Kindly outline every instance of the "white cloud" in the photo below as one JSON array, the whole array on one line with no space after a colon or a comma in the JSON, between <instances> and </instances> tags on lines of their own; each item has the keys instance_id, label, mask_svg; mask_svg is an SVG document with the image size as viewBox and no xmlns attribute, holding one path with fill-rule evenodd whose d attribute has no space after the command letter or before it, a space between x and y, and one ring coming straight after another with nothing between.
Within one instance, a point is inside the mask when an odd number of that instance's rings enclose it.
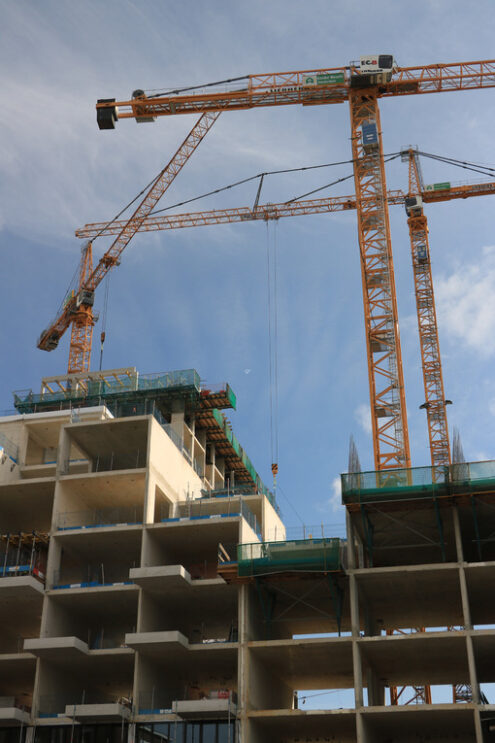
<instances>
[{"instance_id":1,"label":"white cloud","mask_svg":"<svg viewBox=\"0 0 495 743\"><path fill-rule=\"evenodd\" d=\"M332 481L331 486L332 492L330 499L330 505L333 511L339 511L342 509L341 494L341 481L340 477L335 477Z\"/></svg>"},{"instance_id":2,"label":"white cloud","mask_svg":"<svg viewBox=\"0 0 495 743\"><path fill-rule=\"evenodd\" d=\"M488 402L488 409L490 413L494 416L495 416L495 397Z\"/></svg>"},{"instance_id":3,"label":"white cloud","mask_svg":"<svg viewBox=\"0 0 495 743\"><path fill-rule=\"evenodd\" d=\"M460 341L484 357L492 355L495 351L495 246L484 247L479 261L459 264L450 276L444 276L437 279L435 290L439 325L454 341Z\"/></svg>"},{"instance_id":4,"label":"white cloud","mask_svg":"<svg viewBox=\"0 0 495 743\"><path fill-rule=\"evenodd\" d=\"M355 409L354 413L354 417L365 433L371 434L372 430L371 421L371 413L369 404L362 403Z\"/></svg>"}]
</instances>

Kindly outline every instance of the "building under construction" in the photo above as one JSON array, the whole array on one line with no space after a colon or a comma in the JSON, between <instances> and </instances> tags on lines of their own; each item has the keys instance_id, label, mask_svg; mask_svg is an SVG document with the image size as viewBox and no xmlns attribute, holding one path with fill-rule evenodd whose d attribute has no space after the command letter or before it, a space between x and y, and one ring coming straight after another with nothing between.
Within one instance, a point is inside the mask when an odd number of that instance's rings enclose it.
<instances>
[{"instance_id":1,"label":"building under construction","mask_svg":"<svg viewBox=\"0 0 495 743\"><path fill-rule=\"evenodd\" d=\"M195 370L140 376L133 368L44 379L40 393L25 391L15 394L17 414L0 419L0 743L144 742L245 743L329 741L336 743L483 742L495 740L495 706L485 685L495 681L495 638L492 590L495 572L495 462L486 462L346 474L342 476L343 505L347 515L347 540L324 535L289 541L275 500L234 435L223 410L235 407L235 396L228 385L204 388ZM346 708L308 709L303 696L340 690L351 700Z\"/></svg>"}]
</instances>

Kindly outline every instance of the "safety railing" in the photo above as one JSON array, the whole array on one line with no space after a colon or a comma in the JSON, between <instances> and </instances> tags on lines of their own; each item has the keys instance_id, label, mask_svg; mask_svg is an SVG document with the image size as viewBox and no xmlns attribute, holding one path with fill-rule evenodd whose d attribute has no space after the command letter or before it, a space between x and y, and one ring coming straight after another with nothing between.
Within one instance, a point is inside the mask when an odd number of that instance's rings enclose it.
<instances>
[{"instance_id":1,"label":"safety railing","mask_svg":"<svg viewBox=\"0 0 495 743\"><path fill-rule=\"evenodd\" d=\"M137 702L138 714L167 713L180 712L185 702L190 711L196 707L199 712L209 703L215 705L215 702L220 702L217 706L219 710L223 706L227 715L232 711L228 709L230 705L235 705L237 701L237 695L235 691L228 689L209 690L191 686L184 694L163 691L157 684L149 690L140 692Z\"/></svg>"},{"instance_id":2,"label":"safety railing","mask_svg":"<svg viewBox=\"0 0 495 743\"><path fill-rule=\"evenodd\" d=\"M81 384L75 389L61 389L51 392L45 390L41 393L36 393L29 389L13 391L15 408L24 404L35 405L40 402L53 403L82 399L90 397L119 397L132 391L168 389L178 387L193 387L200 391L200 377L194 369L168 372L125 376L119 378L118 383L114 378L98 379L89 379L86 386Z\"/></svg>"},{"instance_id":3,"label":"safety railing","mask_svg":"<svg viewBox=\"0 0 495 743\"><path fill-rule=\"evenodd\" d=\"M96 564L92 563L81 566L80 570L67 570L63 568L59 571L54 571L52 589L60 589L103 586L122 585L132 584L133 582L129 577L129 572L131 568L135 567L135 564L126 566L103 563Z\"/></svg>"},{"instance_id":4,"label":"safety railing","mask_svg":"<svg viewBox=\"0 0 495 743\"><path fill-rule=\"evenodd\" d=\"M413 499L444 495L454 492L475 492L495 490L495 460L478 462L455 463L448 466L442 466L347 473L341 475L343 504L358 502L374 501L383 499L388 500Z\"/></svg>"},{"instance_id":5,"label":"safety railing","mask_svg":"<svg viewBox=\"0 0 495 743\"><path fill-rule=\"evenodd\" d=\"M59 514L57 520L57 526L58 530L77 530L81 529L142 524L143 518L143 505L138 506L124 507L112 507L65 512Z\"/></svg>"},{"instance_id":6,"label":"safety railing","mask_svg":"<svg viewBox=\"0 0 495 743\"><path fill-rule=\"evenodd\" d=\"M125 452L117 452L113 451L94 457L91 461L91 471L96 472L146 468L146 458L147 454L146 449L143 450L137 449L136 450ZM63 462L61 469L61 474L64 475L70 474L71 460L67 459Z\"/></svg>"},{"instance_id":7,"label":"safety railing","mask_svg":"<svg viewBox=\"0 0 495 743\"><path fill-rule=\"evenodd\" d=\"M16 577L28 575L32 575L44 583L45 579L48 539L47 535L39 535L35 531L28 533L8 534L0 534L0 578Z\"/></svg>"},{"instance_id":8,"label":"safety railing","mask_svg":"<svg viewBox=\"0 0 495 743\"><path fill-rule=\"evenodd\" d=\"M240 517L244 518L261 540L261 527L255 515L247 505L239 499L227 502L222 508L221 512L213 512L213 502L205 499L192 499L188 502L179 504L175 511L173 517L168 516L169 512L169 504L161 503L161 523L171 523L183 521L216 519L227 518Z\"/></svg>"},{"instance_id":9,"label":"safety railing","mask_svg":"<svg viewBox=\"0 0 495 743\"><path fill-rule=\"evenodd\" d=\"M264 536L264 540L271 542L291 540L303 540L319 538L331 538L335 537L342 538L346 537L346 525L343 523L319 524L309 525L303 524L299 526L279 527L276 526L267 530Z\"/></svg>"},{"instance_id":10,"label":"safety railing","mask_svg":"<svg viewBox=\"0 0 495 743\"><path fill-rule=\"evenodd\" d=\"M239 576L248 576L280 572L329 571L338 571L341 567L341 540L337 538L318 538L320 539L290 540L279 542L268 542L244 544L239 544L237 550L238 570Z\"/></svg>"},{"instance_id":11,"label":"safety railing","mask_svg":"<svg viewBox=\"0 0 495 743\"><path fill-rule=\"evenodd\" d=\"M39 695L38 713L39 717L67 716L77 716L77 708L79 705L118 704L130 708L132 705L132 695L124 696L117 694L102 693L97 690L89 689L84 689L78 692L61 691L59 694Z\"/></svg>"},{"instance_id":12,"label":"safety railing","mask_svg":"<svg viewBox=\"0 0 495 743\"><path fill-rule=\"evenodd\" d=\"M22 697L14 696L0 696L0 709L13 708L29 713L30 713L31 709L31 705L26 703L26 702Z\"/></svg>"},{"instance_id":13,"label":"safety railing","mask_svg":"<svg viewBox=\"0 0 495 743\"><path fill-rule=\"evenodd\" d=\"M124 628L119 631L118 632L114 626L109 629L104 627L89 630L86 639L82 637L83 641L87 641L89 649L112 649L122 647L128 647L125 643L125 636L127 632L136 631L133 629Z\"/></svg>"},{"instance_id":14,"label":"safety railing","mask_svg":"<svg viewBox=\"0 0 495 743\"><path fill-rule=\"evenodd\" d=\"M4 461L4 456L9 457L13 461L17 463L18 459L18 446L7 437L4 433L0 432L0 461Z\"/></svg>"}]
</instances>

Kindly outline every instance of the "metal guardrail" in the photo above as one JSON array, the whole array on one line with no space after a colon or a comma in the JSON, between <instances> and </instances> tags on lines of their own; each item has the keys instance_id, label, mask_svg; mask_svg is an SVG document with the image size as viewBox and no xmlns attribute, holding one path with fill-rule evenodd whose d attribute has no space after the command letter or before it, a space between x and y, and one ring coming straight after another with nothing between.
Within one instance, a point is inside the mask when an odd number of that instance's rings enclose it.
<instances>
[{"instance_id":1,"label":"metal guardrail","mask_svg":"<svg viewBox=\"0 0 495 743\"><path fill-rule=\"evenodd\" d=\"M0 432L0 460L4 454L10 458L13 462L17 463L18 457L19 447L7 437L4 433Z\"/></svg>"},{"instance_id":2,"label":"metal guardrail","mask_svg":"<svg viewBox=\"0 0 495 743\"><path fill-rule=\"evenodd\" d=\"M281 542L268 542L244 544L239 544L237 550L238 572L240 576L248 576L285 571L338 571L341 567L341 546L342 540L338 538L318 538L320 539L288 540Z\"/></svg>"},{"instance_id":3,"label":"metal guardrail","mask_svg":"<svg viewBox=\"0 0 495 743\"><path fill-rule=\"evenodd\" d=\"M60 530L69 530L138 524L142 524L143 520L143 505L139 506L127 507L111 507L95 509L90 509L78 511L65 512L58 514L57 528Z\"/></svg>"},{"instance_id":4,"label":"metal guardrail","mask_svg":"<svg viewBox=\"0 0 495 743\"><path fill-rule=\"evenodd\" d=\"M442 495L454 491L473 489L477 491L491 489L495 489L495 460L490 460L479 462L455 463L447 466L423 467L341 474L342 492L343 503L352 502L353 499L380 496L397 497L427 497L433 494Z\"/></svg>"},{"instance_id":5,"label":"metal guardrail","mask_svg":"<svg viewBox=\"0 0 495 743\"><path fill-rule=\"evenodd\" d=\"M134 584L129 577L129 571L136 565L120 566L111 565L100 563L96 564L92 563L81 567L80 571L73 571L69 572L62 569L54 572L53 579L53 589L61 589L87 587Z\"/></svg>"},{"instance_id":6,"label":"metal guardrail","mask_svg":"<svg viewBox=\"0 0 495 743\"><path fill-rule=\"evenodd\" d=\"M171 523L183 521L205 520L214 519L240 517L244 518L261 540L261 527L255 515L247 505L240 500L226 503L224 511L220 513L211 511L212 500L203 499L193 499L188 503L180 504L173 517L168 516L169 510L168 504L161 503L161 523Z\"/></svg>"},{"instance_id":7,"label":"metal guardrail","mask_svg":"<svg viewBox=\"0 0 495 743\"><path fill-rule=\"evenodd\" d=\"M132 707L132 695L122 697L121 695L103 694L98 691L85 689L78 693L68 692L62 692L58 694L42 695L39 696L38 711L39 717L64 716L66 707L71 706L76 707L74 712L77 713L77 705L92 704L120 704L127 707Z\"/></svg>"}]
</instances>

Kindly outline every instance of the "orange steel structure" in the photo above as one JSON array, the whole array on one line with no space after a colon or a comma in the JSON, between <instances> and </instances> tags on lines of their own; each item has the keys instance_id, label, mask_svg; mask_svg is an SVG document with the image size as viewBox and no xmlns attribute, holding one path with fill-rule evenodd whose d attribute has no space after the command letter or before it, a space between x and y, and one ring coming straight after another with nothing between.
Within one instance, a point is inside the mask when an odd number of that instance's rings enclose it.
<instances>
[{"instance_id":1,"label":"orange steel structure","mask_svg":"<svg viewBox=\"0 0 495 743\"><path fill-rule=\"evenodd\" d=\"M450 463L450 450L447 421L443 384L430 258L426 217L422 213L408 218L411 236L412 263L413 267L424 385L426 398L425 406L427 417L432 467ZM255 209L244 207L193 213L153 216L147 217L139 227L139 231L151 231L244 221L263 220L276 220L281 217L325 213L353 209L357 207L355 196L338 197L279 204L275 203L260 205ZM434 203L482 195L495 194L495 182L483 182L444 187L437 190L425 189L421 182L417 151L411 148L408 152L409 172L409 186L407 194L401 191L388 191L388 205L405 204L406 198L421 196L423 203ZM111 223L100 223L88 224L76 231L78 237L93 237L97 234L109 235L118 233L125 222L116 221Z\"/></svg>"},{"instance_id":2,"label":"orange steel structure","mask_svg":"<svg viewBox=\"0 0 495 743\"><path fill-rule=\"evenodd\" d=\"M112 118L133 118L149 121L155 117L196 112L250 109L254 107L296 104L317 105L349 101L362 273L362 279L375 466L376 470L410 467L410 457L395 285L388 217L388 206L378 105L378 98L478 88L495 87L495 60L421 67L395 68L390 75L364 74L356 63L347 67L247 76L245 86L237 89L215 90L211 87L191 93L185 91L148 98L139 90L132 101L105 100L97 102L97 118L110 113ZM363 125L374 124L377 131L377 147L370 149L364 146Z\"/></svg>"},{"instance_id":3,"label":"orange steel structure","mask_svg":"<svg viewBox=\"0 0 495 743\"><path fill-rule=\"evenodd\" d=\"M100 100L97 104L97 116L102 128L112 128L117 118L134 118L138 121L150 121L156 117L198 112L204 115L229 110L243 110L255 107L297 104L314 105L350 102L352 138L361 259L370 391L370 402L373 431L375 470L410 467L408 435L394 277L388 220L387 194L377 99L384 97L495 87L495 60L464 63L393 69L389 75L366 74L354 63L347 67L246 76L246 84L237 89L217 90L210 85L191 94L171 94L148 97L141 91L136 91L131 101ZM41 337L39 347L50 351L70 322L64 313ZM371 151L364 146L363 125L374 123L378 133L378 146ZM110 248L109 265L97 266L94 273L105 274L118 258ZM90 276L90 287L97 286Z\"/></svg>"},{"instance_id":4,"label":"orange steel structure","mask_svg":"<svg viewBox=\"0 0 495 743\"><path fill-rule=\"evenodd\" d=\"M416 304L425 396L425 402L421 407L426 410L432 467L449 465L451 461L446 405L450 403L445 397L440 351L430 256L427 219L424 213L420 196L423 190L417 154L414 150L409 149L409 201L415 204L409 208L408 221L415 288Z\"/></svg>"},{"instance_id":5,"label":"orange steel structure","mask_svg":"<svg viewBox=\"0 0 495 743\"><path fill-rule=\"evenodd\" d=\"M69 357L68 374L89 371L92 342L92 333L95 320L92 309L95 289L110 270L119 263L120 256L146 217L150 213L219 116L219 112L211 112L202 115L166 167L161 171L132 215L122 226L117 237L93 270L91 245L88 247L81 263L78 291L67 298L60 313L41 334L38 343L38 348L49 351L53 350L68 327L72 325L71 341Z\"/></svg>"},{"instance_id":6,"label":"orange steel structure","mask_svg":"<svg viewBox=\"0 0 495 743\"><path fill-rule=\"evenodd\" d=\"M411 467L407 418L395 283L391 243L381 129L376 87L371 90L366 89L350 90L351 133L361 267L372 428L376 470ZM369 121L375 123L378 146L367 147L362 129Z\"/></svg>"},{"instance_id":7,"label":"orange steel structure","mask_svg":"<svg viewBox=\"0 0 495 743\"><path fill-rule=\"evenodd\" d=\"M208 111L243 110L261 106L277 106L294 104L311 105L342 103L348 100L353 77L359 74L358 67L352 63L349 67L327 68L245 76L246 84L239 89L229 89L227 85L221 90L215 90L210 86L196 93L155 95L149 98L144 95L130 100L102 100L97 103L97 109L115 109L119 119L130 118L138 119ZM421 94L481 88L495 86L495 59L451 64L436 64L425 66L397 68L389 82L379 84L378 97ZM317 85L304 84L308 77L323 79L326 75L333 82Z\"/></svg>"},{"instance_id":8,"label":"orange steel structure","mask_svg":"<svg viewBox=\"0 0 495 743\"><path fill-rule=\"evenodd\" d=\"M264 221L277 220L283 217L288 217L330 213L356 209L356 199L354 195L350 195L285 203L275 203L259 204L255 209L249 206L177 214L149 216L142 221L139 227L139 232L147 232L258 220ZM495 194L495 182L470 183L439 190L425 190L420 193L424 203L434 203L485 195ZM76 237L89 239L98 236L118 234L127 220L117 220L112 222L88 223L75 231ZM407 193L401 190L389 190L387 200L389 205L404 205Z\"/></svg>"}]
</instances>

